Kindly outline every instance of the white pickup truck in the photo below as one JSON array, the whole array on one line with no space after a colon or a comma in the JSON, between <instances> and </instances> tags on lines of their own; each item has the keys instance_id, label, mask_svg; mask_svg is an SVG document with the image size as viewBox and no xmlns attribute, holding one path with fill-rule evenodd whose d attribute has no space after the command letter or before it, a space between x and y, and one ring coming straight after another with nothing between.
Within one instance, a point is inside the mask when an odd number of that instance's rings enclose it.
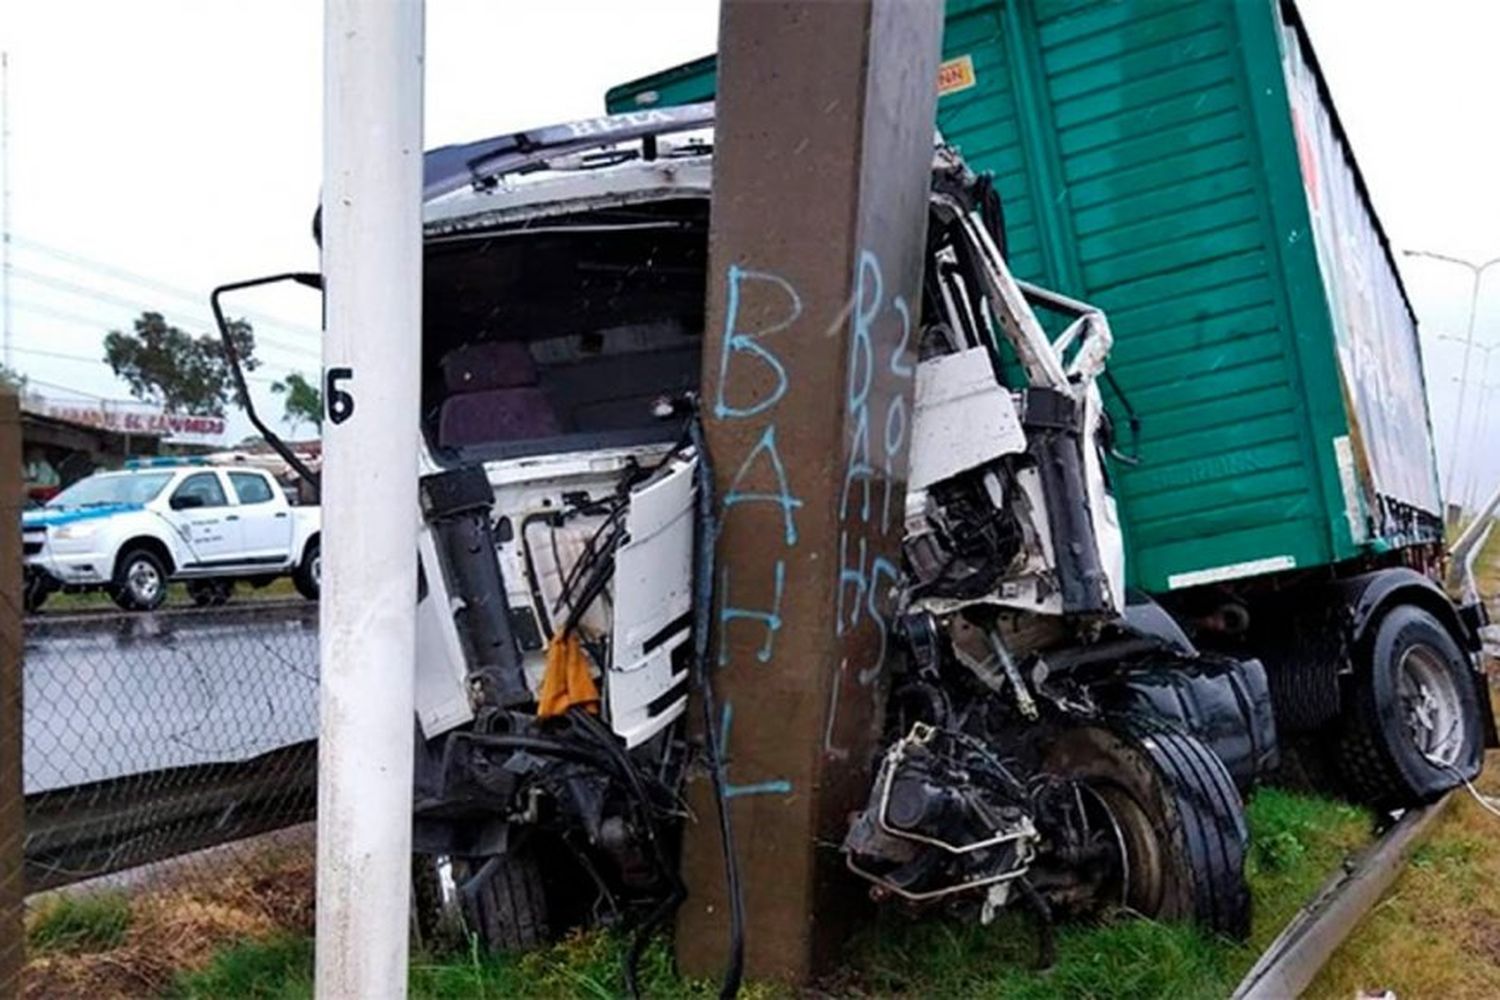
<instances>
[{"instance_id":1,"label":"white pickup truck","mask_svg":"<svg viewBox=\"0 0 1500 1000\"><path fill-rule=\"evenodd\" d=\"M203 607L226 602L237 579L261 586L289 574L303 597L317 599L320 579L320 515L317 507L292 506L275 480L263 470L238 466L214 466L190 461L158 459L132 463L125 471L98 473L62 491L43 508L25 512L22 519L27 611L36 611L56 590L106 590L123 610L153 610L165 600L169 581L184 580L195 603Z\"/></svg>"}]
</instances>

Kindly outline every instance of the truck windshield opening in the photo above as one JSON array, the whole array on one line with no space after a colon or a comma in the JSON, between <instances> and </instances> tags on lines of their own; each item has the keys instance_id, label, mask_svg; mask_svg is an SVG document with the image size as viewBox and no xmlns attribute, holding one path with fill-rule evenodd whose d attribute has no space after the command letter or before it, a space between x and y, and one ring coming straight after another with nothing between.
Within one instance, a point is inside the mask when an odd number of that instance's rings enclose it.
<instances>
[{"instance_id":1,"label":"truck windshield opening","mask_svg":"<svg viewBox=\"0 0 1500 1000\"><path fill-rule=\"evenodd\" d=\"M429 239L424 287L423 429L434 452L467 460L628 445L675 437L679 428L659 418L658 400L696 390L699 380L707 234L707 201L695 198L551 219L531 227Z\"/></svg>"}]
</instances>

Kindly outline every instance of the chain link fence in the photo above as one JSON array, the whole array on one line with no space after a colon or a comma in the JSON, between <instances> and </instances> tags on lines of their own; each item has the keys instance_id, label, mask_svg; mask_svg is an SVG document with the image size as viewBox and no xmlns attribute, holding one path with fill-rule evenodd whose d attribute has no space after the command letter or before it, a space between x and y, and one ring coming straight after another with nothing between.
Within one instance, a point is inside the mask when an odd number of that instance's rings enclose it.
<instances>
[{"instance_id":1,"label":"chain link fence","mask_svg":"<svg viewBox=\"0 0 1500 1000\"><path fill-rule=\"evenodd\" d=\"M13 828L20 813L21 863L0 873L22 884L25 958L19 980L21 996L147 996L169 988L173 973L244 937L311 930L318 678L318 625L316 604L247 604L136 614L112 611L36 616L24 621L19 689L22 797L0 798L0 832ZM19 992L0 977L0 996Z\"/></svg>"}]
</instances>

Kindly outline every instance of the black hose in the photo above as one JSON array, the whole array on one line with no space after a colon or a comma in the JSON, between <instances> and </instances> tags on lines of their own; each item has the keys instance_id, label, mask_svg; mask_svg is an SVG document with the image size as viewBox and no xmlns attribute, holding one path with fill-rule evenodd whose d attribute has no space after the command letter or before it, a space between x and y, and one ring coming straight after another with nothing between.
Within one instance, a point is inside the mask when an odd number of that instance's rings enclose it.
<instances>
[{"instance_id":1,"label":"black hose","mask_svg":"<svg viewBox=\"0 0 1500 1000\"><path fill-rule=\"evenodd\" d=\"M689 423L689 437L697 455L695 529L694 614L694 646L693 669L702 704L706 754L716 800L730 909L730 951L719 993L722 1000L730 1000L737 995L743 977L744 955L744 903L727 794L724 755L717 726L717 710L708 663L714 589L714 559L717 534L713 469L699 414L695 412Z\"/></svg>"},{"instance_id":2,"label":"black hose","mask_svg":"<svg viewBox=\"0 0 1500 1000\"><path fill-rule=\"evenodd\" d=\"M670 886L669 892L638 926L622 962L626 991L633 998L640 997L637 967L652 935L660 924L677 909L686 897L686 889L675 867L663 848L653 813L655 806L642 781L638 771L614 736L598 719L579 708L575 707L569 710L570 719L616 762L618 768L641 807L641 818L648 845L659 870Z\"/></svg>"},{"instance_id":3,"label":"black hose","mask_svg":"<svg viewBox=\"0 0 1500 1000\"><path fill-rule=\"evenodd\" d=\"M1039 945L1036 969L1039 971L1050 969L1056 962L1056 950L1054 921L1050 906L1030 882L1023 876L1016 880L1022 897L1037 918Z\"/></svg>"}]
</instances>

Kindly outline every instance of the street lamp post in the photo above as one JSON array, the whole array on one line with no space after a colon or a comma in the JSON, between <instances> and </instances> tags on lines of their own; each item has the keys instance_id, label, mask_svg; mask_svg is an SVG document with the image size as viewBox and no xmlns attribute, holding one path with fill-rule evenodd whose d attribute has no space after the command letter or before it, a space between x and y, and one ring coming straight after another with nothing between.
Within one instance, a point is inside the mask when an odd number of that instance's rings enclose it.
<instances>
[{"instance_id":1,"label":"street lamp post","mask_svg":"<svg viewBox=\"0 0 1500 1000\"><path fill-rule=\"evenodd\" d=\"M1492 344L1468 344L1467 349L1479 351L1483 355L1483 359L1476 384L1478 399L1471 430L1469 456L1477 456L1483 430L1488 398L1499 383L1488 382L1491 358L1496 351L1500 351L1500 342ZM1481 471L1477 460L1467 464L1468 475L1460 477L1458 496L1454 499L1462 506L1474 491L1481 477ZM1457 343L1466 343L1465 339L1447 334L1438 334L1437 339ZM1454 376L1452 380L1459 383L1461 393L1466 387L1467 380L1461 376Z\"/></svg>"},{"instance_id":2,"label":"street lamp post","mask_svg":"<svg viewBox=\"0 0 1500 1000\"><path fill-rule=\"evenodd\" d=\"M1458 405L1451 437L1451 449L1447 474L1443 483L1444 503L1451 492L1453 477L1457 462L1461 426L1465 402L1469 366L1472 354L1478 298L1484 273L1490 268L1500 264L1500 257L1496 257L1479 264L1460 258L1428 251L1408 250L1404 253L1410 257L1423 257L1446 262L1466 268L1472 273L1471 294L1459 391Z\"/></svg>"}]
</instances>

